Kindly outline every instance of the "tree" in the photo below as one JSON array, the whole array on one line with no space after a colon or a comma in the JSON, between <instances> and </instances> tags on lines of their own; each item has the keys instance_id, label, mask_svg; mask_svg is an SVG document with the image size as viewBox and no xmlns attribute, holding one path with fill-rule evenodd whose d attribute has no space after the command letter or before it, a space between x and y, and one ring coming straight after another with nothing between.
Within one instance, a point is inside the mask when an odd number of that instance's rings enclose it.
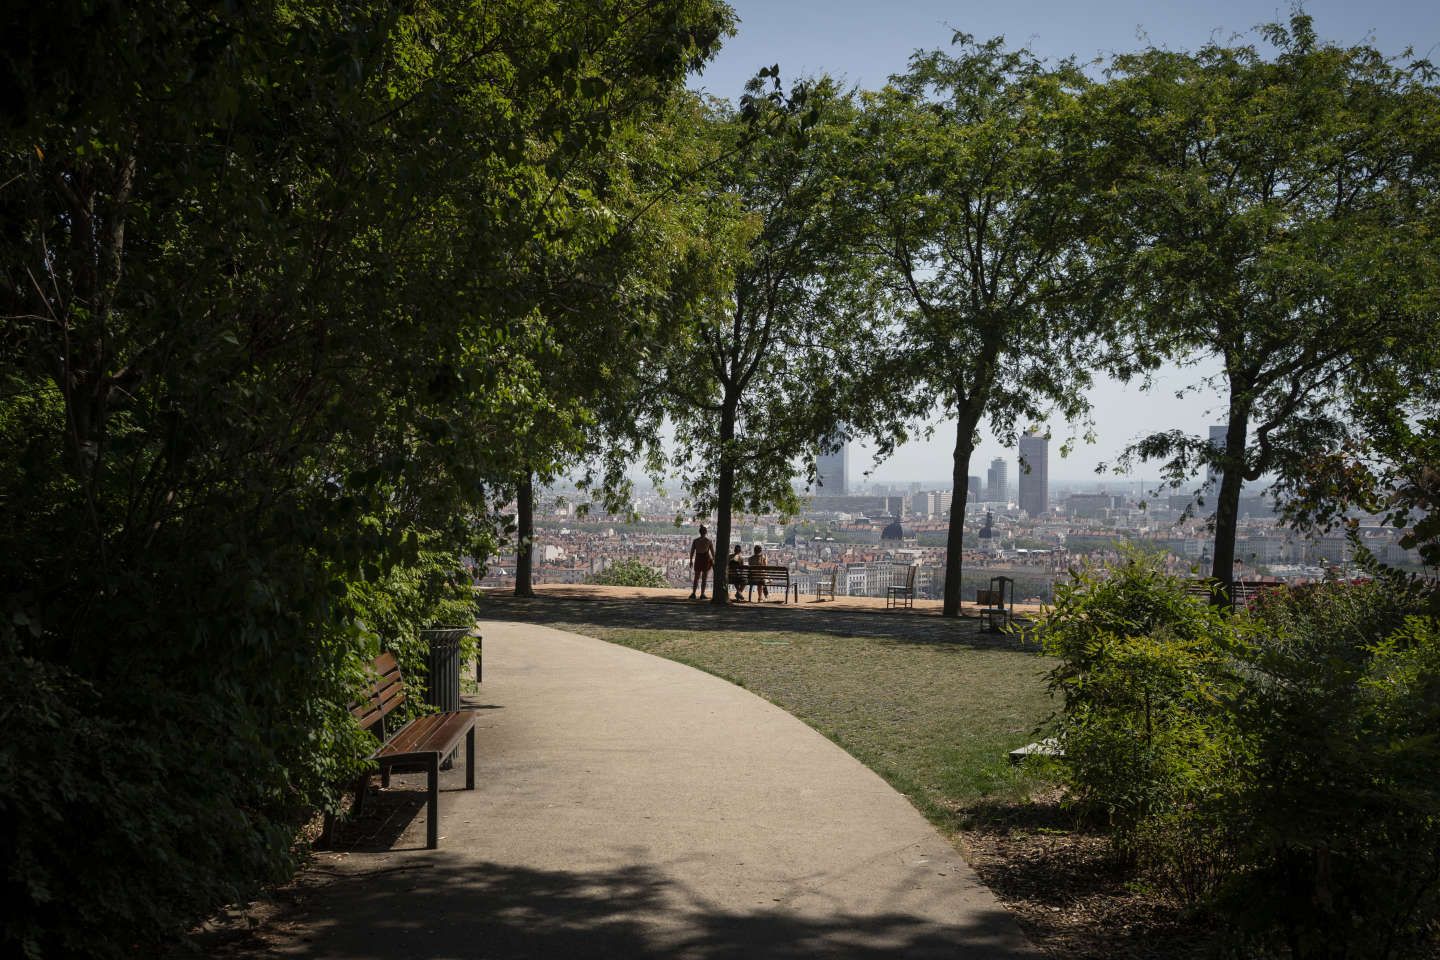
<instances>
[{"instance_id":1,"label":"tree","mask_svg":"<svg viewBox=\"0 0 1440 960\"><path fill-rule=\"evenodd\" d=\"M1178 484L1201 464L1219 468L1212 576L1228 592L1232 579L1241 484L1274 475L1280 490L1299 482L1316 452L1339 445L1348 432L1337 402L1345 391L1361 393L1388 349L1402 337L1417 288L1430 282L1424 271L1427 226L1416 216L1426 194L1415 149L1420 131L1435 124L1434 95L1425 85L1426 65L1400 65L1367 46L1344 48L1319 42L1309 17L1297 13L1286 26L1270 25L1262 35L1277 51L1268 58L1251 46L1208 46L1193 54L1153 49L1116 58L1097 98L1105 145L1126 166L1113 183L1113 220L1103 233L1125 265L1128 294L1118 299L1136 355L1118 366L1122 377L1159 358L1214 357L1222 369L1215 379L1225 405L1226 437L1223 450L1178 430L1145 437L1131 448L1131 456L1163 459L1170 482Z\"/></svg>"},{"instance_id":2,"label":"tree","mask_svg":"<svg viewBox=\"0 0 1440 960\"><path fill-rule=\"evenodd\" d=\"M1078 248L1089 206L1084 201L1093 173L1079 97L1087 83L1069 64L1051 69L1025 51L1008 51L999 38L981 44L957 33L958 53L917 53L907 74L894 77L885 89L870 96L853 146L856 200L869 214L866 240L894 322L874 371L873 392L886 398L881 455L905 438L905 420L927 418L938 405L954 420L953 486L943 610L946 617L960 615L963 535L970 463L982 419L1012 442L1021 417L1039 421L1053 406L1071 420L1083 415L1096 335L1092 273Z\"/></svg>"},{"instance_id":3,"label":"tree","mask_svg":"<svg viewBox=\"0 0 1440 960\"><path fill-rule=\"evenodd\" d=\"M707 0L627 0L563 7L526 0L401 6L382 2L107 4L72 1L6 9L0 47L7 95L0 126L0 484L8 521L0 531L0 666L22 681L8 730L2 843L13 860L6 891L18 921L3 928L4 953L129 954L291 865L294 818L336 800L335 784L360 769L367 752L345 707L380 642L408 651L410 635L447 599L443 563L494 552L491 519L518 470L513 425L544 413L543 374L535 360L556 328L523 284L526 245L553 246L600 205L563 191L566 167L598 153L637 107L675 89L730 25L729 9ZM386 584L435 571L392 604ZM547 462L566 450L548 437L526 454Z\"/></svg>"},{"instance_id":4,"label":"tree","mask_svg":"<svg viewBox=\"0 0 1440 960\"><path fill-rule=\"evenodd\" d=\"M687 130L702 113L698 96L682 90L649 105L626 128L618 130L606 150L571 170L567 191L592 200L561 244L534 259L518 283L530 287L553 332L534 360L544 380L545 414L517 425L515 441L521 448L564 451L548 463L516 453L525 468L517 486L517 595L533 595L530 568L535 484L550 482L565 469L583 469L580 486L614 511L628 506L631 486L626 469L640 459L652 475L660 473L665 361L674 343L687 336L698 299L714 295L714 276L708 246L693 228L699 205L709 201L697 172L708 160Z\"/></svg>"},{"instance_id":5,"label":"tree","mask_svg":"<svg viewBox=\"0 0 1440 960\"><path fill-rule=\"evenodd\" d=\"M850 117L850 100L828 79L800 82L784 92L775 66L751 80L738 113L717 105L706 123L714 159L709 169L710 207L700 228L715 249L713 269L728 281L723 294L703 300L689 338L670 354L671 414L676 427L677 459L698 513L716 510L715 543L720 564L728 557L734 508L758 512L775 505L794 510L793 462L832 441L840 430L843 384L861 337L862 317L854 301L845 207L838 203L834 145ZM715 589L713 603L727 603L727 591Z\"/></svg>"}]
</instances>

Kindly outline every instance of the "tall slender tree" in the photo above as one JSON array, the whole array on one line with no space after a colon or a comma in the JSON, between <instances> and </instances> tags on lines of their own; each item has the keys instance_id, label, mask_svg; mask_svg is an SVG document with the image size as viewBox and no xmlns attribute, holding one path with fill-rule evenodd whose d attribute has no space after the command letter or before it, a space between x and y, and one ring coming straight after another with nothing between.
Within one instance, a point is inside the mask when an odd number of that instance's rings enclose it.
<instances>
[{"instance_id":1,"label":"tall slender tree","mask_svg":"<svg viewBox=\"0 0 1440 960\"><path fill-rule=\"evenodd\" d=\"M1071 420L1083 417L1096 337L1092 270L1079 248L1088 213L1087 192L1094 173L1080 97L1086 78L1069 64L1051 68L1025 51L1009 51L1000 38L977 44L969 35L955 35L955 51L916 54L908 71L868 98L853 146L856 204L868 212L867 244L894 321L882 355L874 365L875 394L887 396L888 426L881 432L881 455L905 437L905 422L929 418L938 406L954 421L953 496L947 544L943 613L959 616L969 466L982 420L1012 440L1022 417L1037 421L1055 409Z\"/></svg>"},{"instance_id":2,"label":"tall slender tree","mask_svg":"<svg viewBox=\"0 0 1440 960\"><path fill-rule=\"evenodd\" d=\"M810 457L842 428L843 410L839 399L862 337L865 315L855 300L853 249L847 237L848 213L839 201L836 148L852 117L851 100L826 77L781 88L778 66L763 71L748 86L740 111L714 104L708 126L716 159L710 170L711 205L703 229L716 247L717 263L729 266L725 292L704 302L690 339L679 344L669 371L679 467L684 472L693 504L701 514L716 510L715 539L718 562L723 565L730 550L733 510L795 509L795 460ZM712 602L724 605L728 592L717 587Z\"/></svg>"}]
</instances>

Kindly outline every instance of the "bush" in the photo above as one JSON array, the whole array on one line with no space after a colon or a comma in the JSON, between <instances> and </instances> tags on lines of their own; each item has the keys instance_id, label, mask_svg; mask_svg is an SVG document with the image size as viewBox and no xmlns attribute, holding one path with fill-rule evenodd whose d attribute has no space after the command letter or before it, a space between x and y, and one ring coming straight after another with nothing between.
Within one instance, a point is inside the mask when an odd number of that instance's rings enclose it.
<instances>
[{"instance_id":1,"label":"bush","mask_svg":"<svg viewBox=\"0 0 1440 960\"><path fill-rule=\"evenodd\" d=\"M1418 614L1420 600L1382 585L1335 585L1267 594L1249 613L1219 613L1141 554L1129 553L1108 575L1086 570L1058 590L1056 609L1034 632L1058 663L1050 674L1051 688L1063 701L1053 723L1065 754L1059 766L1075 800L1109 816L1116 847L1183 901L1219 909L1246 953L1287 953L1292 957L1397 957L1434 951L1440 918L1440 637L1436 619Z\"/></svg>"},{"instance_id":2,"label":"bush","mask_svg":"<svg viewBox=\"0 0 1440 960\"><path fill-rule=\"evenodd\" d=\"M9 908L0 931L6 954L29 957L136 956L159 954L157 943L217 905L251 896L260 884L282 880L294 866L296 829L335 784L358 773L365 751L341 697L300 704L271 702L234 678L235 657L214 661L215 675L138 668L101 687L69 669L24 655L11 634L0 637L0 665L9 691L0 704L7 745L0 752L0 847L6 851L3 896ZM315 689L331 688L336 671L316 671ZM281 697L295 675L281 669Z\"/></svg>"},{"instance_id":3,"label":"bush","mask_svg":"<svg viewBox=\"0 0 1440 960\"><path fill-rule=\"evenodd\" d=\"M1052 722L1064 753L1060 765L1074 801L1108 818L1117 850L1154 872L1159 880L1193 903L1213 893L1229 848L1233 820L1231 804L1247 768L1245 745L1223 705L1235 697L1239 685L1229 658L1237 643L1228 620L1202 599L1189 596L1183 582L1164 573L1158 559L1127 548L1119 565L1107 572L1090 569L1079 572L1071 583L1058 585L1056 606L1034 632L1047 653L1060 661L1047 677L1052 691L1062 699L1062 709Z\"/></svg>"},{"instance_id":4,"label":"bush","mask_svg":"<svg viewBox=\"0 0 1440 960\"><path fill-rule=\"evenodd\" d=\"M366 634L372 655L383 649L394 653L405 675L418 678L426 674L428 645L420 632L427 628L473 626L475 619L474 600L469 578L450 553L431 547L419 549L414 563L392 569L380 580L352 582L349 586L350 615ZM467 636L461 643L461 660L472 659L475 653L475 639ZM421 702L417 699L412 704L418 708Z\"/></svg>"},{"instance_id":5,"label":"bush","mask_svg":"<svg viewBox=\"0 0 1440 960\"><path fill-rule=\"evenodd\" d=\"M1440 629L1433 618L1407 614L1408 600L1377 584L1333 585L1269 597L1253 614L1254 640L1246 658L1247 696L1234 704L1237 722L1254 744L1255 787L1242 798L1250 815L1241 853L1248 869L1234 874L1223 901L1226 913L1254 946L1288 950L1295 957L1389 957L1433 952L1440 915Z\"/></svg>"},{"instance_id":6,"label":"bush","mask_svg":"<svg viewBox=\"0 0 1440 960\"><path fill-rule=\"evenodd\" d=\"M634 587L662 588L668 585L663 575L638 560L624 559L612 564L602 571L588 578L587 582L591 584Z\"/></svg>"}]
</instances>

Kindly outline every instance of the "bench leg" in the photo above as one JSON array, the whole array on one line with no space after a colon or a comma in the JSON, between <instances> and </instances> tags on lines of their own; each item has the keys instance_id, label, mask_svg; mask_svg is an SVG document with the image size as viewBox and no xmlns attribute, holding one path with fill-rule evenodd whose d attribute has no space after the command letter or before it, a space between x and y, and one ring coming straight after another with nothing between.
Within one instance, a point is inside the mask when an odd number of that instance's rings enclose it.
<instances>
[{"instance_id":1,"label":"bench leg","mask_svg":"<svg viewBox=\"0 0 1440 960\"><path fill-rule=\"evenodd\" d=\"M439 753L432 753L426 759L426 771L428 780L427 803L427 848L435 850L438 846L438 793Z\"/></svg>"},{"instance_id":2,"label":"bench leg","mask_svg":"<svg viewBox=\"0 0 1440 960\"><path fill-rule=\"evenodd\" d=\"M474 768L475 760L475 732L473 727L467 732L466 741L466 790L474 790L475 774Z\"/></svg>"},{"instance_id":3,"label":"bench leg","mask_svg":"<svg viewBox=\"0 0 1440 960\"><path fill-rule=\"evenodd\" d=\"M366 795L368 791L369 773L361 775L357 780L354 787L356 795L355 803L352 809L352 814L357 817L363 812ZM386 778L385 786L388 786L388 767L382 776Z\"/></svg>"}]
</instances>

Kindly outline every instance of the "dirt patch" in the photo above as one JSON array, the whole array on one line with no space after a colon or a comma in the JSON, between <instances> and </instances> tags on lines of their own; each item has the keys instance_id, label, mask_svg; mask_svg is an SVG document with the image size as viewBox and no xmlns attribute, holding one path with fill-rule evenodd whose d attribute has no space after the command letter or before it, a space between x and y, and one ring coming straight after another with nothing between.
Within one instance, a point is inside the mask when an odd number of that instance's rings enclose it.
<instances>
[{"instance_id":1,"label":"dirt patch","mask_svg":"<svg viewBox=\"0 0 1440 960\"><path fill-rule=\"evenodd\" d=\"M1052 956L1066 960L1194 960L1215 955L1218 933L1213 924L1147 883L1112 853L1103 831L1082 822L1062 805L1059 791L1053 791L1027 802L973 807L959 814L966 825L957 835L965 856L982 880L1014 914L1029 937Z\"/></svg>"}]
</instances>

